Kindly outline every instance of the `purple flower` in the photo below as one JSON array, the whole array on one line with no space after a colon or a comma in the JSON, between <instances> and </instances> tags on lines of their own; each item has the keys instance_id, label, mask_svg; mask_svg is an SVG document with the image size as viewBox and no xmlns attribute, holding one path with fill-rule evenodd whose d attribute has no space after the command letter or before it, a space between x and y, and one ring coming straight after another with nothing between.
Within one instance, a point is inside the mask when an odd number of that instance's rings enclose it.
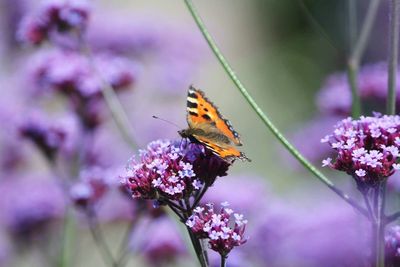
<instances>
[{"instance_id":1,"label":"purple flower","mask_svg":"<svg viewBox=\"0 0 400 267\"><path fill-rule=\"evenodd\" d=\"M211 186L217 176L224 176L229 166L229 164L213 154L201 145L190 143L184 140L180 142L162 141L151 141L146 150L140 150L140 160L131 159L127 167L126 171L122 176L123 182L131 191L133 196L137 198L152 199L156 199L163 198L171 200L178 200L197 192L205 186Z\"/></svg>"},{"instance_id":2,"label":"purple flower","mask_svg":"<svg viewBox=\"0 0 400 267\"><path fill-rule=\"evenodd\" d=\"M64 202L63 195L58 185L51 180L41 177L12 177L8 179L3 179L0 183L0 193L2 197L0 203L0 215L6 227L17 239L24 240L28 240L33 237L38 237L42 236L48 225L52 222L62 217L64 213Z\"/></svg>"},{"instance_id":3,"label":"purple flower","mask_svg":"<svg viewBox=\"0 0 400 267\"><path fill-rule=\"evenodd\" d=\"M335 127L334 133L323 138L321 142L329 144L337 153L336 158L332 163L329 158L324 164L334 169L346 172L354 178L359 186L374 186L393 174L398 169L397 159L399 158L400 136L400 116L386 116L362 117L356 121L349 118L340 121Z\"/></svg>"},{"instance_id":4,"label":"purple flower","mask_svg":"<svg viewBox=\"0 0 400 267\"><path fill-rule=\"evenodd\" d=\"M387 232L385 236L385 252L386 256L385 264L387 264L387 266L396 266L400 265L400 227L399 225L395 225L390 228Z\"/></svg>"},{"instance_id":5,"label":"purple flower","mask_svg":"<svg viewBox=\"0 0 400 267\"><path fill-rule=\"evenodd\" d=\"M103 120L103 106L102 95L103 79L117 91L128 89L136 79L137 66L129 60L123 58L105 54L101 54L95 55L93 64L87 57L73 51L57 50L53 50L37 54L32 60L30 64L29 86L33 87L35 95L47 93L57 92L68 97L72 108L77 114L86 128L92 129L98 126ZM94 67L95 66L102 74L98 74Z\"/></svg>"},{"instance_id":6,"label":"purple flower","mask_svg":"<svg viewBox=\"0 0 400 267\"><path fill-rule=\"evenodd\" d=\"M363 107L366 112L381 110L385 107L385 103L387 96L387 64L383 63L376 63L378 64L367 65L361 68L358 75L358 83L359 93L363 103ZM316 98L317 105L320 111L327 114L349 115L351 112L351 91L346 73L336 73L327 78ZM397 94L397 103L400 104L400 94ZM400 91L400 86L399 84L395 90ZM400 70L396 76L400 79Z\"/></svg>"},{"instance_id":7,"label":"purple flower","mask_svg":"<svg viewBox=\"0 0 400 267\"><path fill-rule=\"evenodd\" d=\"M17 38L22 41L36 45L38 45L47 40L52 33L56 32L61 33L75 29L80 31L85 29L89 18L89 5L87 1L83 0L48 0L43 2L36 12L28 15L22 20L17 34Z\"/></svg>"},{"instance_id":8,"label":"purple flower","mask_svg":"<svg viewBox=\"0 0 400 267\"><path fill-rule=\"evenodd\" d=\"M172 263L173 264L178 258L187 254L187 250L174 223L169 218L162 216L146 224L142 230L140 227L133 233L139 233L131 238L132 247L135 247L138 243L140 254L144 256L148 264L152 266L165 266Z\"/></svg>"},{"instance_id":9,"label":"purple flower","mask_svg":"<svg viewBox=\"0 0 400 267\"><path fill-rule=\"evenodd\" d=\"M37 110L29 111L29 115L21 119L18 129L22 137L31 140L48 159L54 160L57 152L61 150L65 153L70 153L73 149L73 147L77 133L77 127L76 122L73 117L67 116L56 121L52 121L42 113Z\"/></svg>"},{"instance_id":10,"label":"purple flower","mask_svg":"<svg viewBox=\"0 0 400 267\"><path fill-rule=\"evenodd\" d=\"M205 45L201 42L200 35L194 34L188 29L171 24L167 21L162 21L162 23L153 23L154 18L143 17L141 14L132 15L131 13L125 15L119 13L114 15L107 11L107 14L101 13L95 14L88 28L87 35L89 44L96 52L109 52L133 58L140 61L145 66L149 77L152 77L150 87L156 88L157 93L163 92L169 94L182 94L187 85L191 83L193 79L193 75L199 70L200 63L204 58ZM109 18L104 21L104 17Z\"/></svg>"},{"instance_id":11,"label":"purple flower","mask_svg":"<svg viewBox=\"0 0 400 267\"><path fill-rule=\"evenodd\" d=\"M234 247L242 245L247 241L244 235L245 227L247 223L242 214L236 213L230 208L227 202L221 203L221 208L219 212L215 212L213 204L209 203L208 204L196 207L193 211L193 215L190 216L186 222L186 224L198 238L205 238L209 240L209 245L211 249L219 253L222 257L226 257Z\"/></svg>"},{"instance_id":12,"label":"purple flower","mask_svg":"<svg viewBox=\"0 0 400 267\"><path fill-rule=\"evenodd\" d=\"M91 167L93 168L81 170L80 175L80 181L76 183L71 187L70 192L70 196L75 204L79 207L85 208L92 207L98 203L105 195L113 184L116 185L116 180L113 174L115 170L108 169L104 169L97 167Z\"/></svg>"},{"instance_id":13,"label":"purple flower","mask_svg":"<svg viewBox=\"0 0 400 267\"><path fill-rule=\"evenodd\" d=\"M315 201L307 206L296 197L295 204L288 205L288 198L283 202L276 200L271 200L261 212L263 215L261 220L250 233L251 238L243 250L246 254L246 258L250 258L254 262L259 262L261 267L266 263L270 266L299 266L318 267L322 266L331 267L361 267L368 266L368 259L370 247L369 225L362 216L355 213L353 209L345 203L338 203L336 199L321 202ZM315 194L315 189L312 189L314 199L327 198L321 194Z\"/></svg>"}]
</instances>

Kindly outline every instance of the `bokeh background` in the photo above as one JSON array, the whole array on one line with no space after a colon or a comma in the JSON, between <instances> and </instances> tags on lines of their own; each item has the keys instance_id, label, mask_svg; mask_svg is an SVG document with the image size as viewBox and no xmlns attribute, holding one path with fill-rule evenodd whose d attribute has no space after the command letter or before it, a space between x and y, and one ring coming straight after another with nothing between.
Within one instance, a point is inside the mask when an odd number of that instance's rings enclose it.
<instances>
[{"instance_id":1,"label":"bokeh background","mask_svg":"<svg viewBox=\"0 0 400 267\"><path fill-rule=\"evenodd\" d=\"M118 96L127 112L138 148L144 148L148 142L158 139L178 139L177 127L151 117L155 115L185 128L185 97L190 83L203 90L242 136L243 150L252 162L236 162L227 177L220 178L206 197L218 202L226 200L249 218L248 242L232 254L228 266L363 266L368 256L363 220L339 198L292 159L263 124L235 87L207 46L183 2L178 0L103 1L91 1L88 35L89 43L95 51L110 50L129 61L129 70L135 82ZM349 114L349 110L327 113L323 103L341 103L341 90L317 97L322 88L329 90L326 78L333 73L343 73L354 42L350 35L348 1L238 0L202 0L195 3L210 32L244 84L260 106L280 130L286 134L317 166L330 153L319 144L319 139L330 133L335 122ZM47 43L39 47L23 44L16 38L21 18L38 8L40 2L25 0L1 0L1 29L0 33L1 63L0 70L1 98L1 161L0 210L2 233L0 241L0 264L7 266L56 266L57 251L63 239L62 232L66 206L70 201L54 183L54 174L35 145L19 134L26 120L35 122L38 110L58 123L65 120L60 118L71 113L62 97L36 94L44 84L36 84L32 69L47 62L44 55L53 49ZM196 266L173 219L163 215L158 219L148 218L132 233L128 266ZM110 176L118 183L118 171L135 152L126 144L104 106L104 121L89 142L95 159L92 168L112 169ZM131 199L120 197L115 189L98 203L99 215L106 241L115 253L131 219ZM67 245L71 266L105 266L79 208L73 210L74 235ZM386 61L388 9L386 2L381 4L362 65L374 64ZM343 175L324 170L342 189L359 198L352 181ZM352 14L359 32L367 6L366 1L354 1L357 12ZM372 110L382 112L382 101L370 93L363 111L369 116ZM84 144L88 141L74 131L73 122L68 121L73 151L76 140ZM385 89L385 82L374 82L372 86ZM66 70L70 63L67 57L61 64ZM84 176L78 171L72 181ZM364 77L375 77L373 71ZM337 87L345 88L343 80Z\"/></svg>"}]
</instances>

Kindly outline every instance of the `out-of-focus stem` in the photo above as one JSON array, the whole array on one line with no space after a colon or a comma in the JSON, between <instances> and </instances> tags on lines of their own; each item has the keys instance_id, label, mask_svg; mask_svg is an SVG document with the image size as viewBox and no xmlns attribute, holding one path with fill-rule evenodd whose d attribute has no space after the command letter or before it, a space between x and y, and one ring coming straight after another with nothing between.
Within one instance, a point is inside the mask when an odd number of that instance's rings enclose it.
<instances>
[{"instance_id":1,"label":"out-of-focus stem","mask_svg":"<svg viewBox=\"0 0 400 267\"><path fill-rule=\"evenodd\" d=\"M352 98L352 116L356 118L361 115L361 102L359 94L358 81L358 72L361 59L364 52L370 36L371 30L375 20L379 4L379 0L371 0L368 8L366 16L363 22L360 35L356 43L348 61L348 79L351 90Z\"/></svg>"},{"instance_id":2,"label":"out-of-focus stem","mask_svg":"<svg viewBox=\"0 0 400 267\"><path fill-rule=\"evenodd\" d=\"M72 252L71 254L71 249L75 236L75 226L72 214L72 207L68 207L64 217L63 228L61 244L58 266L61 267L70 267L71 265L71 259L73 259Z\"/></svg>"},{"instance_id":3,"label":"out-of-focus stem","mask_svg":"<svg viewBox=\"0 0 400 267\"><path fill-rule=\"evenodd\" d=\"M395 114L396 110L396 89L397 89L396 85L398 58L399 35L400 25L399 16L400 18L400 0L391 0L390 19L389 49L388 78L388 87L387 110L387 114Z\"/></svg>"},{"instance_id":4,"label":"out-of-focus stem","mask_svg":"<svg viewBox=\"0 0 400 267\"><path fill-rule=\"evenodd\" d=\"M384 241L385 219L384 211L385 207L386 189L386 182L382 182L375 190L374 202L374 206L376 214L376 220L372 222L373 228L372 226L373 232L373 240L374 246L373 246L375 258L375 267L385 267Z\"/></svg>"},{"instance_id":5,"label":"out-of-focus stem","mask_svg":"<svg viewBox=\"0 0 400 267\"><path fill-rule=\"evenodd\" d=\"M117 267L119 266L117 261L115 261L110 249L107 244L103 235L100 229L99 228L97 220L95 215L93 211L87 211L87 213L86 213L90 231L95 242L95 243L99 250L101 255L103 256L104 261L107 266L113 267Z\"/></svg>"},{"instance_id":6,"label":"out-of-focus stem","mask_svg":"<svg viewBox=\"0 0 400 267\"><path fill-rule=\"evenodd\" d=\"M99 70L98 70L93 58L92 52L89 46L88 46L81 33L77 33L82 49L82 53L88 58L91 63L93 69L102 83L101 90L102 94L109 109L112 117L115 123L124 139L131 147L134 151L138 148L136 143L133 138L133 131L128 117L112 86L106 81Z\"/></svg>"},{"instance_id":7,"label":"out-of-focus stem","mask_svg":"<svg viewBox=\"0 0 400 267\"><path fill-rule=\"evenodd\" d=\"M221 255L220 258L221 256L220 267L226 267L226 263L227 257Z\"/></svg>"},{"instance_id":8,"label":"out-of-focus stem","mask_svg":"<svg viewBox=\"0 0 400 267\"><path fill-rule=\"evenodd\" d=\"M225 71L239 90L243 96L266 126L286 149L307 169L319 180L322 182L344 200L365 216L368 217L368 211L346 194L335 186L332 182L304 157L282 134L262 110L248 92L247 90L238 78L233 70L217 46L215 42L209 33L198 13L191 0L185 0L186 5L196 23L214 54L217 58Z\"/></svg>"}]
</instances>

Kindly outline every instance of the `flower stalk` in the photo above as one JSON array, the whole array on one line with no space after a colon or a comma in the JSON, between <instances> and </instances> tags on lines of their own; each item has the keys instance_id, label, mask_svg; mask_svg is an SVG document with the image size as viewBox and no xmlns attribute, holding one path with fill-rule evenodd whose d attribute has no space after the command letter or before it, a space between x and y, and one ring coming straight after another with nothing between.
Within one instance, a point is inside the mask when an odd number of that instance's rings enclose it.
<instances>
[{"instance_id":1,"label":"flower stalk","mask_svg":"<svg viewBox=\"0 0 400 267\"><path fill-rule=\"evenodd\" d=\"M217 58L225 71L239 90L243 96L266 126L286 149L308 170L319 180L325 184L329 188L358 211L365 216L368 217L368 211L349 196L335 186L333 182L331 181L303 156L282 134L262 110L255 101L241 82L219 49L212 37L209 33L193 4L191 0L185 0L185 3L192 16L214 54Z\"/></svg>"},{"instance_id":2,"label":"flower stalk","mask_svg":"<svg viewBox=\"0 0 400 267\"><path fill-rule=\"evenodd\" d=\"M352 96L352 117L355 118L359 117L361 114L361 102L359 94L358 81L358 72L360 64L361 59L364 52L370 36L371 30L375 20L379 4L379 0L371 0L368 8L367 13L362 26L360 35L354 47L354 49L348 61L348 78ZM352 18L349 19L352 20Z\"/></svg>"},{"instance_id":3,"label":"flower stalk","mask_svg":"<svg viewBox=\"0 0 400 267\"><path fill-rule=\"evenodd\" d=\"M398 53L399 40L400 20L400 0L391 0L390 19L389 40L388 79L388 87L387 110L387 114L396 114L396 85Z\"/></svg>"}]
</instances>

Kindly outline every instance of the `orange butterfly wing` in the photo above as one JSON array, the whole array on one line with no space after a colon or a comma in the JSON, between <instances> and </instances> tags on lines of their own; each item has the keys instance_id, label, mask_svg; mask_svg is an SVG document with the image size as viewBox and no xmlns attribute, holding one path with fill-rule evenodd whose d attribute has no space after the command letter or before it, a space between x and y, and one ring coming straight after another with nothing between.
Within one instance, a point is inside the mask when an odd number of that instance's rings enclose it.
<instances>
[{"instance_id":1,"label":"orange butterfly wing","mask_svg":"<svg viewBox=\"0 0 400 267\"><path fill-rule=\"evenodd\" d=\"M188 92L187 101L187 113L188 115L187 120L190 128L197 124L207 123L208 124L215 124L214 126L234 144L239 146L243 145L240 140L240 136L233 128L229 121L224 118L220 113L213 103L207 99L202 91L191 86Z\"/></svg>"},{"instance_id":2,"label":"orange butterfly wing","mask_svg":"<svg viewBox=\"0 0 400 267\"><path fill-rule=\"evenodd\" d=\"M192 136L198 141L203 144L215 154L228 161L231 162L236 159L252 161L232 145L242 145L240 141L240 136L233 128L229 121L225 119L211 101L207 99L202 91L194 88L190 87L187 98L187 119L189 126L190 136Z\"/></svg>"},{"instance_id":3,"label":"orange butterfly wing","mask_svg":"<svg viewBox=\"0 0 400 267\"><path fill-rule=\"evenodd\" d=\"M231 163L234 159L246 160L250 162L251 160L244 155L245 154L241 152L235 148L231 146L222 146L203 136L194 135L194 139L195 137L199 142L203 144L215 154L216 154L223 159Z\"/></svg>"}]
</instances>

